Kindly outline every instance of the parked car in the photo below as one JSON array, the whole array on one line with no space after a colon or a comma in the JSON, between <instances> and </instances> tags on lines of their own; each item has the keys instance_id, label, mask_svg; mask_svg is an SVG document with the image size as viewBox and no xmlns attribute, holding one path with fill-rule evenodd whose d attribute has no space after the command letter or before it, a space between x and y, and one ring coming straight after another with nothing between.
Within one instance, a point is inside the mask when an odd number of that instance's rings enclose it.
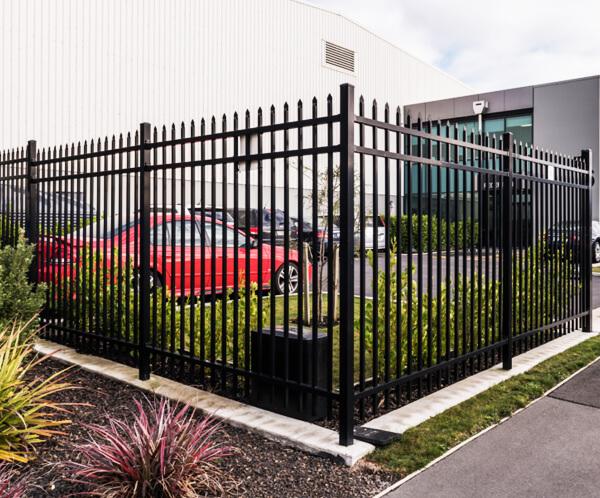
<instances>
[{"instance_id":1,"label":"parked car","mask_svg":"<svg viewBox=\"0 0 600 498\"><path fill-rule=\"evenodd\" d=\"M275 229L274 236L275 244L280 245L284 244L285 212L279 209L273 210L269 208L258 209L254 208L247 210L244 208L238 208L237 215L238 228L243 231L248 230L250 234L258 238L260 237L263 242L268 243L272 242L272 221L274 220ZM229 209L228 213L234 221L236 213L233 209ZM262 217L262 228L260 222ZM288 225L291 227L291 220Z\"/></svg>"},{"instance_id":2,"label":"parked car","mask_svg":"<svg viewBox=\"0 0 600 498\"><path fill-rule=\"evenodd\" d=\"M44 226L64 226L74 230L83 223L96 216L96 209L91 205L83 201L84 197L81 193L73 192L49 192L39 191L38 196L38 212L40 223ZM7 185L0 185L0 216L7 216L23 225L25 221L25 207L26 192L24 188Z\"/></svg>"},{"instance_id":3,"label":"parked car","mask_svg":"<svg viewBox=\"0 0 600 498\"><path fill-rule=\"evenodd\" d=\"M185 213L193 215L200 215L204 214L208 217L213 217L214 212L214 218L221 221L225 220L226 224L233 224L234 220L228 211L224 211L223 208L219 207L206 206L202 207L202 205L190 206L184 208L180 202L172 205L168 204L164 205L155 205L150 208L151 213L162 214L183 214Z\"/></svg>"},{"instance_id":4,"label":"parked car","mask_svg":"<svg viewBox=\"0 0 600 498\"><path fill-rule=\"evenodd\" d=\"M548 231L547 240L548 250L552 252L564 251L568 254L572 254L574 258L579 258L580 252L580 239L581 229L579 224L575 222L563 222L554 226ZM591 232L591 240L587 243L591 243L592 261L595 263L600 262L600 222L596 221L592 221Z\"/></svg>"},{"instance_id":5,"label":"parked car","mask_svg":"<svg viewBox=\"0 0 600 498\"><path fill-rule=\"evenodd\" d=\"M205 215L206 217L210 217L220 221L224 221L226 223L231 225L234 224L234 219L232 215L221 207L204 206L204 209L201 205L197 205L194 207L188 207L188 213L192 215Z\"/></svg>"},{"instance_id":6,"label":"parked car","mask_svg":"<svg viewBox=\"0 0 600 498\"><path fill-rule=\"evenodd\" d=\"M318 243L319 250L323 250L323 255L326 259L328 253L330 240L328 227L319 225L315 230L310 222L303 220L302 242L310 244L311 250L315 241ZM291 239L295 241L299 241L299 218L290 218L291 235ZM340 230L338 226L334 224L332 232L331 242L335 243L339 243L340 239Z\"/></svg>"},{"instance_id":7,"label":"parked car","mask_svg":"<svg viewBox=\"0 0 600 498\"><path fill-rule=\"evenodd\" d=\"M375 235L377 238L377 247L378 251L384 251L385 249L386 228L383 216L379 216L376 218L377 228L375 228L373 220L367 222L364 229L365 249L368 250L373 250L375 247ZM359 251L360 245L361 235L359 231L355 233L355 249Z\"/></svg>"},{"instance_id":8,"label":"parked car","mask_svg":"<svg viewBox=\"0 0 600 498\"><path fill-rule=\"evenodd\" d=\"M262 256L262 284L264 289L273 289L277 294L285 291L286 273L284 248L264 243L260 255L254 238L247 238L243 232L238 233L238 251L233 248L235 232L230 226L223 227L222 221L188 215L170 214L165 216L157 213L156 219L151 217L150 252L152 287L156 289L164 286L169 290L174 277L174 292L177 297L192 295L192 281L195 295L203 291L210 293L214 287L216 293L223 293L225 289L232 289L245 269L247 257L250 261L250 281L258 282L258 261ZM118 263L109 261L115 247L124 267L128 254L136 267L139 263L139 253L136 249L136 233L139 237L139 227L135 221L113 228L114 223L107 223L109 228L104 232L105 221L101 220L79 231L72 237L43 237L38 245L38 256L40 263L39 277L41 281L58 283L57 276L68 277L72 267L75 274L80 266L81 249L98 247L102 252L106 243L106 268L118 267ZM298 251L288 250L289 293L297 292L299 282ZM237 253L239 274L234 273L234 258ZM276 272L271 276L271 254L275 261ZM224 257L227 261L227 275L223 277L222 270ZM223 229L226 233L227 249L223 249ZM213 274L211 270L213 257L218 270ZM201 262L204 254L205 272L201 274ZM190 268L193 260L195 265L193 275ZM214 225L215 241L211 240ZM192 237L196 246L192 252Z\"/></svg>"}]
</instances>

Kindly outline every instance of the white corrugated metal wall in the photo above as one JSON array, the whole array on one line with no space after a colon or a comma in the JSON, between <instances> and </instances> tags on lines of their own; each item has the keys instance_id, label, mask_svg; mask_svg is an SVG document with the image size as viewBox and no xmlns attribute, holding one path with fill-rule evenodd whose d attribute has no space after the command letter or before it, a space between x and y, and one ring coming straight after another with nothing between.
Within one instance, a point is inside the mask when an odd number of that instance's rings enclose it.
<instances>
[{"instance_id":1,"label":"white corrugated metal wall","mask_svg":"<svg viewBox=\"0 0 600 498\"><path fill-rule=\"evenodd\" d=\"M339 83L350 82L369 99L388 100L393 107L407 103L460 95L470 91L465 85L409 55L341 16L291 0L1 0L3 25L0 35L1 68L0 87L1 108L0 149L20 145L33 138L42 146L137 129L139 121L148 121L157 125L262 106L281 105L286 99L293 103L300 97L307 101L315 95L323 99L330 92L337 96ZM322 65L322 40L331 41L356 51L356 75L351 75Z\"/></svg>"},{"instance_id":2,"label":"white corrugated metal wall","mask_svg":"<svg viewBox=\"0 0 600 498\"><path fill-rule=\"evenodd\" d=\"M255 124L257 107L263 106L267 120L269 106L275 103L280 121L284 101L290 102L290 119L295 117L298 98L305 102L305 117L310 114L310 102L313 96L319 98L320 113L324 115L326 95L332 92L336 109L340 83L348 82L356 85L356 95L365 94L368 110L373 97L380 102L380 117L383 117L383 102L389 102L392 110L407 103L462 95L471 91L466 85L404 52L342 16L292 0L2 0L3 28L0 32L0 51L2 55L0 149L24 145L28 139L36 139L42 147L137 130L142 120L158 126L216 115L219 128L222 115L250 109ZM329 68L323 64L324 39L356 52L355 74ZM297 175L292 173L289 188L296 189ZM282 185L277 190L279 206L283 195ZM265 188L271 184L268 173L265 177ZM297 214L295 203L291 210Z\"/></svg>"}]
</instances>

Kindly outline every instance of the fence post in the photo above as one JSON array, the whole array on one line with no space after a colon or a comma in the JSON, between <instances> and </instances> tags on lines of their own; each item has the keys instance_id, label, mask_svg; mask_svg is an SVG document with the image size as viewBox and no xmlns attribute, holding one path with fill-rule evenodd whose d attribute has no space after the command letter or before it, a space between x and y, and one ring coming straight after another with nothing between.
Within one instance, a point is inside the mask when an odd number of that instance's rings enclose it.
<instances>
[{"instance_id":1,"label":"fence post","mask_svg":"<svg viewBox=\"0 0 600 498\"><path fill-rule=\"evenodd\" d=\"M138 273L139 303L139 329L138 334L139 356L139 380L148 380L150 376L150 359L147 347L150 325L150 183L151 179L149 167L151 159L151 150L147 145L151 139L151 125L147 123L140 123L140 158L139 162L140 168L140 190L138 212L140 227L140 260Z\"/></svg>"},{"instance_id":2,"label":"fence post","mask_svg":"<svg viewBox=\"0 0 600 498\"><path fill-rule=\"evenodd\" d=\"M502 157L502 170L507 174L503 178L502 198L501 202L503 219L502 228L502 267L501 271L502 279L502 303L501 326L502 338L505 342L502 349L503 368L507 370L512 369L512 311L513 297L512 274L512 255L513 249L512 244L513 224L513 197L512 193L513 179L513 133L504 133L502 137L502 148L507 154Z\"/></svg>"},{"instance_id":3,"label":"fence post","mask_svg":"<svg viewBox=\"0 0 600 498\"><path fill-rule=\"evenodd\" d=\"M581 196L581 204L580 208L581 224L583 231L581 241L582 260L581 261L581 277L583 281L582 305L582 311L587 314L582 318L582 330L586 332L592 331L591 281L592 279L592 256L591 252L592 230L592 200L591 196L592 184L592 154L591 149L581 150L581 158L584 165L588 172L586 180L586 188Z\"/></svg>"},{"instance_id":4,"label":"fence post","mask_svg":"<svg viewBox=\"0 0 600 498\"><path fill-rule=\"evenodd\" d=\"M29 243L35 246L33 257L29 272L29 278L30 282L37 282L37 246L39 238L39 214L38 191L38 183L34 181L38 178L38 166L34 164L37 154L37 144L35 140L30 140L27 145L26 158L27 169L25 215L25 235Z\"/></svg>"},{"instance_id":5,"label":"fence post","mask_svg":"<svg viewBox=\"0 0 600 498\"><path fill-rule=\"evenodd\" d=\"M354 87L348 83L340 86L340 267L341 280L340 287L340 304L342 312L340 314L340 414L339 443L346 446L353 444L354 388Z\"/></svg>"}]
</instances>

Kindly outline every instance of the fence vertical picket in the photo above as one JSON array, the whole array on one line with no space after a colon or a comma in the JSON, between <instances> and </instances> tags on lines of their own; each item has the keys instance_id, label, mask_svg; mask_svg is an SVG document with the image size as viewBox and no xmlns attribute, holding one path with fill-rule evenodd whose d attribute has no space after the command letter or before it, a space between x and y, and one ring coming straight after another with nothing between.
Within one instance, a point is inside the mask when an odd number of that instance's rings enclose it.
<instances>
[{"instance_id":1,"label":"fence vertical picket","mask_svg":"<svg viewBox=\"0 0 600 498\"><path fill-rule=\"evenodd\" d=\"M512 327L513 291L512 274L513 266L512 262L513 242L512 237L514 229L512 224L513 218L513 196L512 192L513 182L513 133L504 133L502 137L502 147L505 153L502 158L502 169L506 174L503 179L502 198L502 239L501 243L502 251L501 256L502 260L501 279L502 300L501 329L502 338L505 342L502 349L503 368L507 370L512 368Z\"/></svg>"},{"instance_id":2,"label":"fence vertical picket","mask_svg":"<svg viewBox=\"0 0 600 498\"><path fill-rule=\"evenodd\" d=\"M340 288L341 293L340 300L341 311L340 320L340 413L339 439L340 444L347 446L353 444L354 384L354 229L354 86L345 83L341 86L340 97L340 109L341 113L340 132L340 254L341 277Z\"/></svg>"},{"instance_id":3,"label":"fence vertical picket","mask_svg":"<svg viewBox=\"0 0 600 498\"><path fill-rule=\"evenodd\" d=\"M27 149L26 162L27 168L26 172L27 176L25 226L25 235L30 244L37 246L39 237L39 213L38 190L38 183L36 182L38 174L38 166L34 163L37 155L37 144L35 140L30 140L27 145ZM34 252L34 258L31 264L29 278L31 282L36 282L38 274L37 267L37 260Z\"/></svg>"},{"instance_id":4,"label":"fence vertical picket","mask_svg":"<svg viewBox=\"0 0 600 498\"><path fill-rule=\"evenodd\" d=\"M139 330L138 334L139 348L139 380L148 380L150 376L150 360L147 345L150 328L150 190L151 176L149 166L151 159L151 149L147 146L151 140L151 125L147 123L141 123L139 144L140 150L139 177L140 186L139 191L139 206L136 214L139 218L140 230L140 256L138 275L139 301Z\"/></svg>"},{"instance_id":5,"label":"fence vertical picket","mask_svg":"<svg viewBox=\"0 0 600 498\"><path fill-rule=\"evenodd\" d=\"M580 210L581 224L584 228L584 232L581 237L582 243L583 256L580 265L582 269L583 296L582 311L585 314L582 321L582 330L587 332L592 330L592 300L591 302L592 256L591 251L592 229L591 225L592 213L592 153L591 149L586 149L581 151L581 157L583 164L579 166L586 169L588 173L585 179L585 188L581 194L582 204Z\"/></svg>"}]
</instances>

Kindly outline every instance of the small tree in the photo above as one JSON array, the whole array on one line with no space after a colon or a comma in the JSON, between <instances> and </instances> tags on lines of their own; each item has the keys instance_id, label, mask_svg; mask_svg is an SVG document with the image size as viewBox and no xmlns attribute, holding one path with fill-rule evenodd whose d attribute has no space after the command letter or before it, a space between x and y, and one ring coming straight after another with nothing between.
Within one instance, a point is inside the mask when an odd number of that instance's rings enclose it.
<instances>
[{"instance_id":1,"label":"small tree","mask_svg":"<svg viewBox=\"0 0 600 498\"><path fill-rule=\"evenodd\" d=\"M317 180L318 186L316 194L312 191L304 197L314 208L316 202L318 219L323 226L326 226L329 212L331 212L335 223L340 218L341 169L339 163L332 166L331 176L327 169L319 171ZM326 237L320 237L319 244L318 254L312 254L312 260L318 262L318 275L317 288L312 291L318 293L318 300L317 319L321 324L324 320L324 311L323 294L322 290L325 286L325 264L327 261L327 255L325 249L325 243ZM360 193L360 176L358 171L355 171L354 188L354 197L356 198ZM359 203L354 202L354 232L359 228ZM313 230L317 231L319 227L313 227ZM331 205L330 202L330 193L331 195Z\"/></svg>"}]
</instances>

